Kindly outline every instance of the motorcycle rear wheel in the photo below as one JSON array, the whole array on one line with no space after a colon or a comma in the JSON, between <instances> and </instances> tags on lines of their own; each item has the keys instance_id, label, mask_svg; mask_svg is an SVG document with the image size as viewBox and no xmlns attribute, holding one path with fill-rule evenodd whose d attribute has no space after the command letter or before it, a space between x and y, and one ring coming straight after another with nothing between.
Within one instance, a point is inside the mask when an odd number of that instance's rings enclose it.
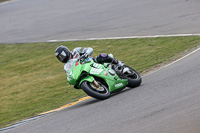
<instances>
[{"instance_id":1,"label":"motorcycle rear wheel","mask_svg":"<svg viewBox=\"0 0 200 133\"><path fill-rule=\"evenodd\" d=\"M110 92L107 86L106 86L100 82L98 80L97 82L99 85L97 88L94 84L87 81L85 81L81 83L81 89L88 95L97 99L102 100L106 99L110 97Z\"/></svg>"},{"instance_id":2,"label":"motorcycle rear wheel","mask_svg":"<svg viewBox=\"0 0 200 133\"><path fill-rule=\"evenodd\" d=\"M142 78L141 77L137 71L130 67L125 65L125 67L129 68L129 69L131 73L127 74L123 74L123 76L125 76L127 80L128 78L128 83L127 87L133 87L131 88L139 86L142 82Z\"/></svg>"}]
</instances>

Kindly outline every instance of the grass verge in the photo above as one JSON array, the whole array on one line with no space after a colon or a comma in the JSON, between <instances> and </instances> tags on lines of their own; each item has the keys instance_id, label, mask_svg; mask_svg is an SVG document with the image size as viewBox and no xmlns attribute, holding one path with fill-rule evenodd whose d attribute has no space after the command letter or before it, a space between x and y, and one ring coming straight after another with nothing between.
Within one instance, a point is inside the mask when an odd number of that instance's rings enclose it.
<instances>
[{"instance_id":1,"label":"grass verge","mask_svg":"<svg viewBox=\"0 0 200 133\"><path fill-rule=\"evenodd\" d=\"M134 68L141 73L164 62L169 62L181 56L183 52L199 46L200 42L200 37L175 37L157 38L135 39L106 40L90 41L63 42L57 43L41 43L19 44L10 44L0 45L0 117L0 126L1 128L9 125L18 120L32 116L37 115L38 113L46 111L77 100L87 95L81 90L72 89L73 87L69 88L63 68L63 64L56 59L54 55L55 48L60 45L65 45L71 50L76 47L92 47L94 50L93 57L103 52L107 53L111 53L118 59L123 61L128 65Z\"/></svg>"},{"instance_id":2,"label":"grass verge","mask_svg":"<svg viewBox=\"0 0 200 133\"><path fill-rule=\"evenodd\" d=\"M2 2L9 1L11 0L0 0L0 4Z\"/></svg>"}]
</instances>

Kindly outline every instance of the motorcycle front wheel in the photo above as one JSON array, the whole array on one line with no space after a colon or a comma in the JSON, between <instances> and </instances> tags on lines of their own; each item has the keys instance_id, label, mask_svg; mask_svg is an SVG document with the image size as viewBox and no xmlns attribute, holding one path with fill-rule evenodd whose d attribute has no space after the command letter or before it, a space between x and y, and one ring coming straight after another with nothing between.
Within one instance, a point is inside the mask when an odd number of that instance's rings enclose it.
<instances>
[{"instance_id":1,"label":"motorcycle front wheel","mask_svg":"<svg viewBox=\"0 0 200 133\"><path fill-rule=\"evenodd\" d=\"M110 92L107 86L106 86L100 82L98 81L95 82L99 84L97 86L93 81L92 83L87 81L83 81L81 84L81 89L88 95L97 99L102 100L106 99L110 97Z\"/></svg>"}]
</instances>

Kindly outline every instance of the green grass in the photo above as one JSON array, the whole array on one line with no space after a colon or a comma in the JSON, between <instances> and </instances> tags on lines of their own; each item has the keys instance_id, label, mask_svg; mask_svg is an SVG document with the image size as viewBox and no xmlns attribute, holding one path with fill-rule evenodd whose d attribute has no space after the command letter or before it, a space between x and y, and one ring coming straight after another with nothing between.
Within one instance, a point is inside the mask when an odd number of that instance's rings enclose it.
<instances>
[{"instance_id":1,"label":"green grass","mask_svg":"<svg viewBox=\"0 0 200 133\"><path fill-rule=\"evenodd\" d=\"M167 38L159 38L137 39L106 40L90 41L63 42L59 43L44 43L22 44L10 44L0 45L0 122L1 128L6 126L9 124L21 119L36 115L41 112L56 108L62 105L75 101L80 98L87 95L81 90L77 90L69 87L67 82L65 73L63 69L63 64L57 60L54 54L55 48L60 45L65 45L71 50L76 47L92 47L94 50L93 57L103 52L107 53L111 53L118 59L123 61L141 73L161 63L173 60L181 55L186 50L199 46L200 42L200 37L169 37Z\"/></svg>"},{"instance_id":2,"label":"green grass","mask_svg":"<svg viewBox=\"0 0 200 133\"><path fill-rule=\"evenodd\" d=\"M0 0L0 4L2 2L8 1L10 0Z\"/></svg>"}]
</instances>

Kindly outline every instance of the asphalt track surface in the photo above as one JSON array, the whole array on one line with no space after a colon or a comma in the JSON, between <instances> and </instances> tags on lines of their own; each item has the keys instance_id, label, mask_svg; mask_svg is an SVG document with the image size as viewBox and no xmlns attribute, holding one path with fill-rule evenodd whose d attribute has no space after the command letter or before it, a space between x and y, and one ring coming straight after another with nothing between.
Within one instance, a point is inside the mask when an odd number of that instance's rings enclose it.
<instances>
[{"instance_id":1,"label":"asphalt track surface","mask_svg":"<svg viewBox=\"0 0 200 133\"><path fill-rule=\"evenodd\" d=\"M20 133L41 133L45 132L52 133L86 133L108 133L106 132L119 133L123 132L130 133L136 132L139 133L200 133L200 84L199 80L200 64L199 60L200 54L200 49L198 51L177 62L151 74L144 76L142 85L133 89L127 88L122 92L113 96L106 100L100 101L93 98L82 102L70 107L30 122L7 131L5 132ZM200 0L168 0L164 1L156 0L125 0L121 1L107 0L88 0L84 1L76 0L71 1L65 0L20 0L0 5L0 43L11 42L31 42L44 41L56 39L58 40L83 38L99 37L143 35L193 33L199 33L200 21Z\"/></svg>"},{"instance_id":2,"label":"asphalt track surface","mask_svg":"<svg viewBox=\"0 0 200 133\"><path fill-rule=\"evenodd\" d=\"M100 101L92 98L70 107L46 116L10 130L7 132L14 133L67 133L65 132L74 133L123 133L121 132L130 133L200 133L200 84L199 80L200 64L199 60L200 54L200 49L198 51L175 63L143 77L143 84L140 86L133 89L128 88L104 101Z\"/></svg>"},{"instance_id":3,"label":"asphalt track surface","mask_svg":"<svg viewBox=\"0 0 200 133\"><path fill-rule=\"evenodd\" d=\"M170 34L178 34L182 33L187 34L200 32L200 0L14 0L5 4L0 4L0 43L9 43L32 42L44 42L50 40L82 39L89 38L116 37L146 35L155 35L159 34L163 35Z\"/></svg>"}]
</instances>

